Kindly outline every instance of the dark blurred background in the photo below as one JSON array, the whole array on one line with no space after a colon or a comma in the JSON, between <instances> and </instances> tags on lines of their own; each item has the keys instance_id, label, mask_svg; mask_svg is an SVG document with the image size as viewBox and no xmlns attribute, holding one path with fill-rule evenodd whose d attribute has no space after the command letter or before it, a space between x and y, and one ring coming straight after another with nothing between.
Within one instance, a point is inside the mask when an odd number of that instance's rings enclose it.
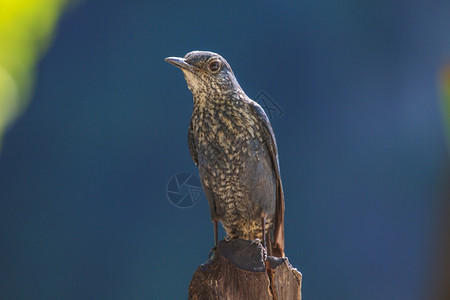
<instances>
[{"instance_id":1,"label":"dark blurred background","mask_svg":"<svg viewBox=\"0 0 450 300\"><path fill-rule=\"evenodd\" d=\"M40 55L29 67L30 94L16 97L31 100L14 117L4 134L0 156L0 299L185 299L191 277L197 267L206 260L213 241L213 232L206 200L202 197L197 205L182 210L169 203L166 192L169 180L179 172L197 173L187 148L187 132L192 106L192 98L181 72L163 61L166 56L182 56L192 50L211 50L224 56L231 65L240 84L251 98L263 91L284 113L271 118L277 139L286 201L286 253L291 263L303 273L303 299L425 299L440 287L435 285L436 253L442 250L442 215L448 153L446 147L440 75L445 64L450 61L450 2L445 0L429 2L415 1L404 2L380 1L369 4L356 1L247 2L233 3L98 0L77 2L58 8Z\"/></svg>"}]
</instances>

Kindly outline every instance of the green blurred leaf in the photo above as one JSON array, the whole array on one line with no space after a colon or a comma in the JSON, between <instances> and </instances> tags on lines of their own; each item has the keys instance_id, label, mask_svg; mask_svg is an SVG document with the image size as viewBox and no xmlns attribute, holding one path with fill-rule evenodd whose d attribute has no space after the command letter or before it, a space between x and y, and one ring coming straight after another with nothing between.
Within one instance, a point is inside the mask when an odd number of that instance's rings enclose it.
<instances>
[{"instance_id":1,"label":"green blurred leaf","mask_svg":"<svg viewBox=\"0 0 450 300\"><path fill-rule=\"evenodd\" d=\"M27 106L30 93L34 78L34 71L38 60L46 50L51 40L55 27L63 8L67 1L63 0L0 0L0 120L0 143L6 128L23 110Z\"/></svg>"}]
</instances>

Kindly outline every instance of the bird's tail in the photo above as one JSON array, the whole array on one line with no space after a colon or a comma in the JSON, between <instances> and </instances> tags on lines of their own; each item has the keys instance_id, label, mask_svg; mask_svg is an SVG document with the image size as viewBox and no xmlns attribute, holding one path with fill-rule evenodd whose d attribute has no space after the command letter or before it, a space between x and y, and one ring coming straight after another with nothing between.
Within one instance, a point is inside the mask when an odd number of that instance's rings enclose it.
<instances>
[{"instance_id":1,"label":"bird's tail","mask_svg":"<svg viewBox=\"0 0 450 300\"><path fill-rule=\"evenodd\" d=\"M278 180L278 188L276 206L276 212L274 224L274 240L272 246L272 255L278 257L285 257L284 248L284 210L285 210L283 189L280 180Z\"/></svg>"}]
</instances>

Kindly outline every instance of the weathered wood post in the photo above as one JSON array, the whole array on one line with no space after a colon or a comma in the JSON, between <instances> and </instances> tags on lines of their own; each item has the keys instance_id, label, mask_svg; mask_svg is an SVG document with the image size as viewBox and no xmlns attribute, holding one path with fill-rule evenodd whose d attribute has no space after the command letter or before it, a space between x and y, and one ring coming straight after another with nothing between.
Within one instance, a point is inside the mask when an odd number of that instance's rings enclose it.
<instances>
[{"instance_id":1,"label":"weathered wood post","mask_svg":"<svg viewBox=\"0 0 450 300\"><path fill-rule=\"evenodd\" d=\"M218 245L218 248L213 258L209 260L204 264L198 267L192 278L189 289L189 300L219 299L242 300L251 300L255 299L262 300L301 300L301 284L302 274L290 265L288 258L266 257L265 251L261 244L245 240L238 239L230 241L221 240Z\"/></svg>"}]
</instances>

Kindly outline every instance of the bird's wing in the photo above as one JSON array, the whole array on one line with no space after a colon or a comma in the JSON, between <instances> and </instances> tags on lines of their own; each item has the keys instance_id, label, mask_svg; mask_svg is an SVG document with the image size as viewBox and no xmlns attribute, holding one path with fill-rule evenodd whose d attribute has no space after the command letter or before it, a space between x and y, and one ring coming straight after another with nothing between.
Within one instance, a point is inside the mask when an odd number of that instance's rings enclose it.
<instances>
[{"instance_id":1,"label":"bird's wing","mask_svg":"<svg viewBox=\"0 0 450 300\"><path fill-rule=\"evenodd\" d=\"M277 185L277 191L276 208L274 226L274 239L272 247L272 255L280 257L284 257L284 213L285 207L284 200L284 196L280 173L278 154L275 136L272 127L268 118L262 107L258 103L251 101L249 106L252 108L252 113L254 113L263 125L263 130L264 140L269 150L276 177Z\"/></svg>"},{"instance_id":2,"label":"bird's wing","mask_svg":"<svg viewBox=\"0 0 450 300\"><path fill-rule=\"evenodd\" d=\"M192 120L191 120L189 125L188 134L188 145L191 156L196 166L197 164L198 166L198 158L197 151L195 145L193 133L193 130L192 125L193 127Z\"/></svg>"}]
</instances>

